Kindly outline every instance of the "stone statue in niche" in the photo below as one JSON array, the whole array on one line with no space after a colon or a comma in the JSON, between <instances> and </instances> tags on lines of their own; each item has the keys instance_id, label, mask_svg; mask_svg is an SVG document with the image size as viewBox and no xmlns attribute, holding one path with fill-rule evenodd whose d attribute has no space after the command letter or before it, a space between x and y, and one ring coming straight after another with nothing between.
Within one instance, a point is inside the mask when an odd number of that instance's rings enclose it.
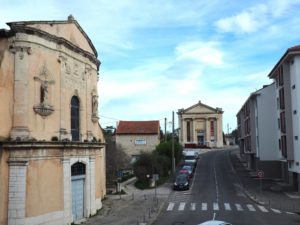
<instances>
[{"instance_id":1,"label":"stone statue in niche","mask_svg":"<svg viewBox=\"0 0 300 225\"><path fill-rule=\"evenodd\" d=\"M41 104L43 104L45 106L49 105L48 104L48 86L47 81L45 81L41 83Z\"/></svg>"},{"instance_id":2,"label":"stone statue in niche","mask_svg":"<svg viewBox=\"0 0 300 225\"><path fill-rule=\"evenodd\" d=\"M50 115L54 110L53 105L52 107L49 103L49 86L50 84L54 84L55 82L46 65L47 64L44 64L39 74L39 76L34 77L34 80L38 81L40 84L40 100L38 104L33 107L34 111L40 115L44 117Z\"/></svg>"},{"instance_id":3,"label":"stone statue in niche","mask_svg":"<svg viewBox=\"0 0 300 225\"><path fill-rule=\"evenodd\" d=\"M92 120L94 123L98 122L99 119L98 114L98 96L96 94L92 94Z\"/></svg>"},{"instance_id":4,"label":"stone statue in niche","mask_svg":"<svg viewBox=\"0 0 300 225\"><path fill-rule=\"evenodd\" d=\"M98 96L97 95L93 95L92 98L92 114L96 116L97 116L98 110Z\"/></svg>"}]
</instances>

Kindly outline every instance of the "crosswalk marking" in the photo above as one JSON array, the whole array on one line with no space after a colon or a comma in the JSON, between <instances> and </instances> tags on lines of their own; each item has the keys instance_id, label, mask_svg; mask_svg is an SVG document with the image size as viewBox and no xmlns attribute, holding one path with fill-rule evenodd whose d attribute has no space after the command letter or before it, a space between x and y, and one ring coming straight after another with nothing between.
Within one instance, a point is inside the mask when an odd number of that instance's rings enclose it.
<instances>
[{"instance_id":1,"label":"crosswalk marking","mask_svg":"<svg viewBox=\"0 0 300 225\"><path fill-rule=\"evenodd\" d=\"M219 210L219 206L218 203L213 203L213 210L216 210L214 211Z\"/></svg>"},{"instance_id":2,"label":"crosswalk marking","mask_svg":"<svg viewBox=\"0 0 300 225\"><path fill-rule=\"evenodd\" d=\"M187 203L181 202L178 209L179 211L183 211L185 207L185 204Z\"/></svg>"},{"instance_id":3,"label":"crosswalk marking","mask_svg":"<svg viewBox=\"0 0 300 225\"><path fill-rule=\"evenodd\" d=\"M293 213L287 212L272 208L268 208L264 206L260 205L245 204L244 206L240 204L236 203L222 203L224 204L224 208L217 202L209 203L205 202L199 203L191 202L193 203L182 202L178 203L174 202L169 202L168 207L167 205L166 211L172 211L176 210L181 211L187 210L194 211L200 210L203 211L207 211L210 204L211 206L212 204L213 211L225 210L228 211L236 210L237 211L243 211L247 210L253 212L273 213L280 214L284 213L289 214L295 214ZM178 208L174 208L177 204ZM197 205L198 203L199 207L197 209Z\"/></svg>"},{"instance_id":4,"label":"crosswalk marking","mask_svg":"<svg viewBox=\"0 0 300 225\"><path fill-rule=\"evenodd\" d=\"M206 211L207 209L207 203L202 203L202 211Z\"/></svg>"},{"instance_id":5,"label":"crosswalk marking","mask_svg":"<svg viewBox=\"0 0 300 225\"><path fill-rule=\"evenodd\" d=\"M230 204L228 203L224 203L225 210L228 210L226 211L231 210Z\"/></svg>"},{"instance_id":6,"label":"crosswalk marking","mask_svg":"<svg viewBox=\"0 0 300 225\"><path fill-rule=\"evenodd\" d=\"M171 202L170 202L168 206L167 211L172 211L175 205L175 203Z\"/></svg>"},{"instance_id":7,"label":"crosswalk marking","mask_svg":"<svg viewBox=\"0 0 300 225\"><path fill-rule=\"evenodd\" d=\"M263 212L268 212L268 211L265 207L258 205L256 206Z\"/></svg>"},{"instance_id":8,"label":"crosswalk marking","mask_svg":"<svg viewBox=\"0 0 300 225\"><path fill-rule=\"evenodd\" d=\"M276 209L271 208L272 211L279 214L281 213L281 211Z\"/></svg>"},{"instance_id":9,"label":"crosswalk marking","mask_svg":"<svg viewBox=\"0 0 300 225\"><path fill-rule=\"evenodd\" d=\"M243 211L243 209L241 205L236 203L235 205L237 210L239 211Z\"/></svg>"},{"instance_id":10,"label":"crosswalk marking","mask_svg":"<svg viewBox=\"0 0 300 225\"><path fill-rule=\"evenodd\" d=\"M190 207L191 211L195 211L196 209L196 203L191 203L191 209Z\"/></svg>"},{"instance_id":11,"label":"crosswalk marking","mask_svg":"<svg viewBox=\"0 0 300 225\"><path fill-rule=\"evenodd\" d=\"M252 206L254 205L248 204L247 203L247 208L251 211L256 211L254 207Z\"/></svg>"}]
</instances>

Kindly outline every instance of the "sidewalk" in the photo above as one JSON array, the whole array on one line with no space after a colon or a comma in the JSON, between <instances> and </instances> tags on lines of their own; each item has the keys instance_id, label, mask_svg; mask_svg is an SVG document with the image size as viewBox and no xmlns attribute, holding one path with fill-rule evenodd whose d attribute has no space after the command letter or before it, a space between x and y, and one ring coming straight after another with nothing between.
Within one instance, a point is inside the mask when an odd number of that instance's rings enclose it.
<instances>
[{"instance_id":1,"label":"sidewalk","mask_svg":"<svg viewBox=\"0 0 300 225\"><path fill-rule=\"evenodd\" d=\"M231 151L230 158L235 171L238 177L243 188L245 194L253 201L258 204L263 205L270 208L277 209L283 211L300 214L300 193L288 191L285 191L285 185L277 180L269 179L262 179L260 185L260 179L253 175L245 166L245 164L241 158L240 158L238 150L233 150L235 151Z\"/></svg>"},{"instance_id":2,"label":"sidewalk","mask_svg":"<svg viewBox=\"0 0 300 225\"><path fill-rule=\"evenodd\" d=\"M121 188L128 194L122 195L107 195L105 200L103 200L103 207L95 217L89 218L87 222L82 224L89 225L99 225L97 224L106 225L112 224L117 225L146 225L153 223L156 218L163 207L165 201L168 197L171 191L171 183L166 183L163 185L156 188L156 198L155 195L155 189L141 190L134 187L134 181Z\"/></svg>"}]
</instances>

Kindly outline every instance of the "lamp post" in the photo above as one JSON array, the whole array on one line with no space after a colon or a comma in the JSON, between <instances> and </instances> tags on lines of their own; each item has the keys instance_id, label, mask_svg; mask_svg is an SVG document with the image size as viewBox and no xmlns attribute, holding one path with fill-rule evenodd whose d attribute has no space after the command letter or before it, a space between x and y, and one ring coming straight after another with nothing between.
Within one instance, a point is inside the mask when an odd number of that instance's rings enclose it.
<instances>
[{"instance_id":1,"label":"lamp post","mask_svg":"<svg viewBox=\"0 0 300 225\"><path fill-rule=\"evenodd\" d=\"M172 111L172 174L175 175L175 164L174 149L174 111Z\"/></svg>"}]
</instances>

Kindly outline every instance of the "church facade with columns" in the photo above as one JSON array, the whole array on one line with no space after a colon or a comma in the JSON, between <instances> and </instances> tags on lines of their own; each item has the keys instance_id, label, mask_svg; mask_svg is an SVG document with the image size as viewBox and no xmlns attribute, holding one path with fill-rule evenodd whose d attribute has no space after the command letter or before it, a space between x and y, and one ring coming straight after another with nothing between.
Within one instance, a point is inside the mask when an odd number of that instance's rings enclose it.
<instances>
[{"instance_id":1,"label":"church facade with columns","mask_svg":"<svg viewBox=\"0 0 300 225\"><path fill-rule=\"evenodd\" d=\"M68 20L58 21L31 21L6 23L10 29L0 29L0 184L0 224L6 225L15 224L70 224L96 213L102 206L102 200L106 193L105 182L105 142L98 116L98 94L97 85L100 62L97 58L97 51L89 38L75 19L69 15Z\"/></svg>"},{"instance_id":2,"label":"church facade with columns","mask_svg":"<svg viewBox=\"0 0 300 225\"><path fill-rule=\"evenodd\" d=\"M202 103L200 100L198 103L186 109L179 109L177 113L178 114L179 134L179 141L183 146L185 148L194 148L209 147L213 148L215 147L219 148L223 147L223 135L222 118L223 112L221 108L214 108Z\"/></svg>"}]
</instances>

